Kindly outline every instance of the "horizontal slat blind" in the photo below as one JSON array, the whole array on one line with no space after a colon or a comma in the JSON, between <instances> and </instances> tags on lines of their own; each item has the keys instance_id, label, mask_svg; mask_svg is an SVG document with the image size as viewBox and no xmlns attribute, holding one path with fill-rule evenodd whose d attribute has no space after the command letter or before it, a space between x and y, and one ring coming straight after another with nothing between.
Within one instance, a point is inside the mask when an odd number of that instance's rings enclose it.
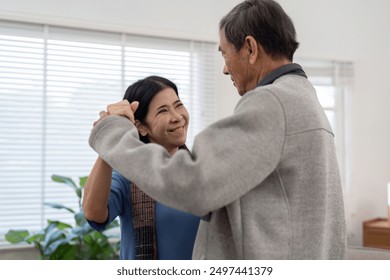
<instances>
[{"instance_id":1,"label":"horizontal slat blind","mask_svg":"<svg viewBox=\"0 0 390 280\"><path fill-rule=\"evenodd\" d=\"M193 42L178 40L164 40L153 38L146 38L139 36L126 36L125 59L125 77L126 85L130 84L137 80L150 75L159 75L168 78L175 82L178 87L180 98L188 109L190 116L190 123L187 143L190 148L196 134L206 126L215 120L215 83L214 79L215 71L215 44L202 42Z\"/></svg>"},{"instance_id":2,"label":"horizontal slat blind","mask_svg":"<svg viewBox=\"0 0 390 280\"><path fill-rule=\"evenodd\" d=\"M43 199L42 195L43 149L43 133L44 129L43 120L44 114L42 108L44 101L43 91L44 65L44 41L42 37L36 36L42 33L42 26L37 25L11 24L2 24L0 28L0 179L0 228L1 232L0 243L3 243L3 235L8 228L24 228L39 229L42 223L43 210L42 205Z\"/></svg>"},{"instance_id":3,"label":"horizontal slat blind","mask_svg":"<svg viewBox=\"0 0 390 280\"><path fill-rule=\"evenodd\" d=\"M88 145L88 138L93 121L97 119L97 113L109 103L115 102L120 98L122 90L121 73L122 49L120 45L120 36L111 39L116 45L106 44L106 33L101 33L76 30L70 30L58 28L52 28L48 32L46 63L46 97L45 120L45 171L44 176L45 180L44 189L45 201L60 203L74 208L78 206L72 189L57 185L50 180L51 174L58 174L75 177L88 175L96 155ZM70 216L69 212L45 207L45 219L66 219Z\"/></svg>"},{"instance_id":4,"label":"horizontal slat blind","mask_svg":"<svg viewBox=\"0 0 390 280\"><path fill-rule=\"evenodd\" d=\"M0 209L0 246L8 246L3 235L10 229L26 229L36 231L43 227L48 219L73 223L73 217L67 212L43 206L43 202L55 202L77 209L77 200L72 190L68 187L51 181L51 175L56 174L77 178L88 175L97 155L88 145L88 139L93 122L97 119L99 111L104 110L107 104L119 101L123 98L124 91L130 83L149 75L160 75L171 79L177 84L181 98L191 113L188 142L191 147L193 136L210 123L215 120L214 61L216 45L209 43L154 38L124 34L64 28L55 26L37 25L5 21L0 21Z\"/></svg>"}]
</instances>

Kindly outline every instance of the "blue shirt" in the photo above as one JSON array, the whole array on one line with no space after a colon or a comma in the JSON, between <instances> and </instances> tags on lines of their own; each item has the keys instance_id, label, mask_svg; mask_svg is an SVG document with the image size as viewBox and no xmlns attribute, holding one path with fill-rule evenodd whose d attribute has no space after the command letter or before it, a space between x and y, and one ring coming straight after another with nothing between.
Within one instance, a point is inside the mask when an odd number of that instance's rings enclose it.
<instances>
[{"instance_id":1,"label":"blue shirt","mask_svg":"<svg viewBox=\"0 0 390 280\"><path fill-rule=\"evenodd\" d=\"M156 201L155 206L156 235L157 243L157 259L163 260L188 259L192 259L192 251L199 223L199 217L168 207ZM120 259L135 259L135 239L130 196L130 182L120 174L114 171L112 175L111 187L108 204L109 216L107 222L102 224L91 221L88 221L93 228L99 231L104 230L118 215L120 219L121 236L120 253Z\"/></svg>"}]
</instances>

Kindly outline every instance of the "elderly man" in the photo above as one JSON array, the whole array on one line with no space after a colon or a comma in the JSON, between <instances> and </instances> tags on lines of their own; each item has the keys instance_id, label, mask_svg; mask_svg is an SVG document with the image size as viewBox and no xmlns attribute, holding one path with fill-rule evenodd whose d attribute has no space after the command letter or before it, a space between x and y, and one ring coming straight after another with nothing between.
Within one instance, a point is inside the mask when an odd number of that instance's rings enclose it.
<instances>
[{"instance_id":1,"label":"elderly man","mask_svg":"<svg viewBox=\"0 0 390 280\"><path fill-rule=\"evenodd\" d=\"M180 150L172 156L160 146L139 142L136 128L132 123L137 104L124 101L108 106L108 110L94 127L90 139L90 145L115 169L141 187L143 191L163 204L204 217L198 231L193 254L193 259L342 259L345 253L346 241L343 196L335 150L333 133L325 114L317 99L315 90L308 80L302 68L293 62L293 55L298 46L295 30L291 20L278 3L271 0L246 0L235 7L220 21L220 42L219 49L225 61L224 74L229 75L241 98L236 106L234 114L213 124L196 136L191 154Z\"/></svg>"}]
</instances>

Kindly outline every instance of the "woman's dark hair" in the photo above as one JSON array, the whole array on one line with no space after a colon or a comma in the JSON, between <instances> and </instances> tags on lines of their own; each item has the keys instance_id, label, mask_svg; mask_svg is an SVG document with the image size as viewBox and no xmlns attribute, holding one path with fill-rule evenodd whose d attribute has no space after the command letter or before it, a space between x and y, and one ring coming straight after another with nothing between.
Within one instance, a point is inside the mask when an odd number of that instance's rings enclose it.
<instances>
[{"instance_id":1,"label":"woman's dark hair","mask_svg":"<svg viewBox=\"0 0 390 280\"><path fill-rule=\"evenodd\" d=\"M279 4L272 0L246 0L233 8L220 22L219 27L225 34L227 41L235 46L236 50L240 50L244 43L246 36L253 36L258 43L264 48L265 52L275 58L285 57L292 61L295 52L299 45L296 39L296 32L292 21Z\"/></svg>"},{"instance_id":2,"label":"woman's dark hair","mask_svg":"<svg viewBox=\"0 0 390 280\"><path fill-rule=\"evenodd\" d=\"M150 76L143 79L139 80L128 87L126 91L123 99L127 100L131 103L134 101L139 101L139 106L135 113L135 119L140 121L143 124L145 124L145 119L149 109L149 105L152 100L157 93L166 88L172 88L175 92L177 96L179 96L177 86L171 81L165 78L158 76ZM146 136L139 135L141 141L145 143L149 143L148 137Z\"/></svg>"}]
</instances>

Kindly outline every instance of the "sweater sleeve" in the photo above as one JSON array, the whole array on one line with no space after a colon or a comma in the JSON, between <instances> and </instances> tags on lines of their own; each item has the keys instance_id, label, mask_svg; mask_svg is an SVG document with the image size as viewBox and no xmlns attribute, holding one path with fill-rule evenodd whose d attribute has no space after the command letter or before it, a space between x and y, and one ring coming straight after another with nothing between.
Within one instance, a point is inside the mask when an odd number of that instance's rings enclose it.
<instances>
[{"instance_id":1,"label":"sweater sleeve","mask_svg":"<svg viewBox=\"0 0 390 280\"><path fill-rule=\"evenodd\" d=\"M260 92L254 91L246 93L237 104L234 114L211 125L196 136L191 154L181 149L172 156L160 145L152 144L144 144L138 140L138 133L134 125L126 117L114 116L106 117L93 128L89 141L92 148L107 162L124 176L129 178L147 194L156 200L168 206L201 216L227 205L242 196L261 183L276 167L279 162L284 143L285 131L284 111L279 101L272 93L264 91Z\"/></svg>"}]
</instances>

